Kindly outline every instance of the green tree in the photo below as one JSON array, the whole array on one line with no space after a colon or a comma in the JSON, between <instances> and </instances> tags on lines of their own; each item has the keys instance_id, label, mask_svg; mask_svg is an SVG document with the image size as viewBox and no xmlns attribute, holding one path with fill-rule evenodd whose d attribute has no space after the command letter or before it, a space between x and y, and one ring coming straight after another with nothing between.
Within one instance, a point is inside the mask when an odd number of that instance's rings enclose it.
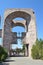
<instances>
[{"instance_id":1,"label":"green tree","mask_svg":"<svg viewBox=\"0 0 43 65\"><path fill-rule=\"evenodd\" d=\"M40 40L37 39L35 43L35 45L33 45L31 52L32 50L32 54L31 54L34 59L43 59L43 40L40 39Z\"/></svg>"},{"instance_id":2,"label":"green tree","mask_svg":"<svg viewBox=\"0 0 43 65\"><path fill-rule=\"evenodd\" d=\"M19 54L21 50L20 48L16 48L16 52L19 56Z\"/></svg>"},{"instance_id":3,"label":"green tree","mask_svg":"<svg viewBox=\"0 0 43 65\"><path fill-rule=\"evenodd\" d=\"M22 50L22 54L23 52L25 57L25 44L23 44Z\"/></svg>"},{"instance_id":4,"label":"green tree","mask_svg":"<svg viewBox=\"0 0 43 65\"><path fill-rule=\"evenodd\" d=\"M39 41L40 43L40 47L39 45L40 49L40 53L39 51L40 55L40 58L43 59L43 40L40 39Z\"/></svg>"},{"instance_id":5,"label":"green tree","mask_svg":"<svg viewBox=\"0 0 43 65\"><path fill-rule=\"evenodd\" d=\"M8 56L7 51L6 53L6 49L1 46L0 47L0 62L4 61Z\"/></svg>"}]
</instances>

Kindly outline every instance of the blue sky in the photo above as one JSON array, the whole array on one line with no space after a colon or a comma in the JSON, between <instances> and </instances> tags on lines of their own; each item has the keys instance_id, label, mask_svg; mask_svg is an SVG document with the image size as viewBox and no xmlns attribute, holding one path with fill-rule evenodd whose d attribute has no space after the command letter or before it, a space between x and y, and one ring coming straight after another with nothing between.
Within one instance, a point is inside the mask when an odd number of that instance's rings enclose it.
<instances>
[{"instance_id":1,"label":"blue sky","mask_svg":"<svg viewBox=\"0 0 43 65\"><path fill-rule=\"evenodd\" d=\"M5 9L10 8L32 8L34 10L36 17L37 30L37 36L40 40L41 37L43 40L43 0L0 0L0 10L1 22L2 27L1 25L0 28L4 27L3 26L3 24L4 20L3 22L4 14ZM0 42L1 44L1 39Z\"/></svg>"}]
</instances>

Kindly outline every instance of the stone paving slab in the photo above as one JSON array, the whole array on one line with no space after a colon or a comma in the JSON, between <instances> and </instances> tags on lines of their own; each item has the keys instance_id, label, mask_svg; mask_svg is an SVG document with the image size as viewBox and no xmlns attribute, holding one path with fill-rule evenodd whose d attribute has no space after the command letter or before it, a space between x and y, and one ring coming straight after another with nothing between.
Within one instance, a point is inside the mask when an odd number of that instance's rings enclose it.
<instances>
[{"instance_id":1,"label":"stone paving slab","mask_svg":"<svg viewBox=\"0 0 43 65\"><path fill-rule=\"evenodd\" d=\"M7 62L4 62L3 65L43 65L43 60L33 60L27 57L12 57L8 59Z\"/></svg>"}]
</instances>

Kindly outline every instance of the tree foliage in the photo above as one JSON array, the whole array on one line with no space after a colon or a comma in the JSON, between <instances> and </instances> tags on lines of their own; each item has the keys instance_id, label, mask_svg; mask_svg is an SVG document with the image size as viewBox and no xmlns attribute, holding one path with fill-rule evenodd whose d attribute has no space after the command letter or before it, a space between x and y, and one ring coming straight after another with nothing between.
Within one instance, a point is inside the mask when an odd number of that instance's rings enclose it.
<instances>
[{"instance_id":1,"label":"tree foliage","mask_svg":"<svg viewBox=\"0 0 43 65\"><path fill-rule=\"evenodd\" d=\"M8 56L7 51L6 53L6 49L1 46L0 47L0 62L4 61Z\"/></svg>"},{"instance_id":2,"label":"tree foliage","mask_svg":"<svg viewBox=\"0 0 43 65\"><path fill-rule=\"evenodd\" d=\"M16 48L16 52L18 55L21 51L21 49L20 48Z\"/></svg>"},{"instance_id":3,"label":"tree foliage","mask_svg":"<svg viewBox=\"0 0 43 65\"><path fill-rule=\"evenodd\" d=\"M35 43L35 46L34 44L31 50L33 52L31 54L34 60L35 59L43 59L43 40L40 39L40 40L37 39Z\"/></svg>"}]
</instances>

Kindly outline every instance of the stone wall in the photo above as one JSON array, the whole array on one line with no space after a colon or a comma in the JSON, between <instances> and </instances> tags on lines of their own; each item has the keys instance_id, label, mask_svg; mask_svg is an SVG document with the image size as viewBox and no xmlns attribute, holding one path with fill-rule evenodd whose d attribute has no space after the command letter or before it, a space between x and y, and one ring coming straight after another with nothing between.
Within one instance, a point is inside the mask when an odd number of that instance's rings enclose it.
<instances>
[{"instance_id":1,"label":"stone wall","mask_svg":"<svg viewBox=\"0 0 43 65\"><path fill-rule=\"evenodd\" d=\"M37 35L36 35L36 21L35 21L35 14L34 11L32 9L25 9L24 8L23 9L22 8L20 9L19 7L18 9L8 9L5 11L5 15L4 15L4 28L3 28L3 45L9 51L10 50L10 45L12 41L12 32L11 32L11 28L16 26L16 25L19 25L20 26L20 25L23 26L24 25L26 30L26 36L24 37L24 40L25 40L25 44L29 44L29 57L31 57L31 49L33 44L35 43L37 37ZM17 21L15 24L13 20L14 18L16 18L16 17L20 17L25 19L25 24L24 21L22 23L19 23L20 21L19 22ZM22 25L22 24L24 24ZM13 22L13 23L12 22ZM17 22L18 22L18 23ZM13 25L14 24L14 25Z\"/></svg>"}]
</instances>

